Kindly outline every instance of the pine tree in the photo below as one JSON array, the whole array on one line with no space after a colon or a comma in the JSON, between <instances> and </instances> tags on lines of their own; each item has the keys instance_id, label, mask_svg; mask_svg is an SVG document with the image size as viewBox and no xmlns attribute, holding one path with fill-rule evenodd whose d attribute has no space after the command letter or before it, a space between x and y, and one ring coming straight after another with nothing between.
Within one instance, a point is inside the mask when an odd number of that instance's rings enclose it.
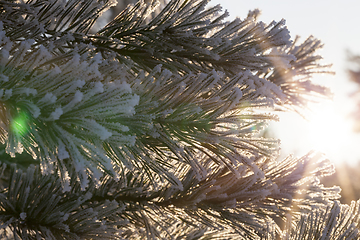
<instances>
[{"instance_id":1,"label":"pine tree","mask_svg":"<svg viewBox=\"0 0 360 240\"><path fill-rule=\"evenodd\" d=\"M325 97L330 91L309 81L314 73L328 71L315 51L322 46L319 40L310 37L301 43L298 38L291 39L284 20L267 24L257 21L258 11L251 11L244 20L225 21L228 12L222 13L220 6L207 7L207 0L173 0L159 10L156 2L146 3L140 2L128 7L101 29L95 31L93 27L100 15L115 3L108 0L29 0L21 1L0 1L0 116L1 162L0 177L0 235L2 239L359 239L359 201L345 206L338 202L340 189L336 187L326 188L320 182L318 177L333 174L334 168L323 155L313 152L299 158L291 156L278 160L279 144L277 140L261 137L261 131L267 127L268 121L277 120L276 111L302 111L314 97Z\"/></svg>"}]
</instances>

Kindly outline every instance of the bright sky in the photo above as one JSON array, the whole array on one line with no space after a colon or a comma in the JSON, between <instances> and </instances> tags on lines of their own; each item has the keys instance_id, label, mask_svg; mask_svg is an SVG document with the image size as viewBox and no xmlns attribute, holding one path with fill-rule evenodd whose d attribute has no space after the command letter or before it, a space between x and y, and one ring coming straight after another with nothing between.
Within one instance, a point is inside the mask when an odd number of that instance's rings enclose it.
<instances>
[{"instance_id":1,"label":"bright sky","mask_svg":"<svg viewBox=\"0 0 360 240\"><path fill-rule=\"evenodd\" d=\"M281 123L276 123L271 125L276 137L281 139L282 156L293 152L296 156L300 156L315 148L325 153L329 159L336 163L344 161L356 164L360 159L360 133L353 133L351 129L353 124L346 119L350 112L355 110L355 102L349 98L349 94L358 88L350 82L346 73L349 64L346 59L346 49L360 56L360 30L356 29L360 21L360 0L305 0L299 1L277 0L211 0L210 5L220 4L224 9L228 9L231 18L238 17L242 19L246 17L248 11L256 8L260 9L262 13L259 19L266 23L284 18L292 37L301 36L301 40L305 40L308 36L312 35L321 40L326 46L319 52L324 58L323 63L332 63L336 76L317 76L315 81L330 87L334 93L334 102L326 104L314 110L314 115L310 117L310 122L302 119L298 114L281 114Z\"/></svg>"}]
</instances>

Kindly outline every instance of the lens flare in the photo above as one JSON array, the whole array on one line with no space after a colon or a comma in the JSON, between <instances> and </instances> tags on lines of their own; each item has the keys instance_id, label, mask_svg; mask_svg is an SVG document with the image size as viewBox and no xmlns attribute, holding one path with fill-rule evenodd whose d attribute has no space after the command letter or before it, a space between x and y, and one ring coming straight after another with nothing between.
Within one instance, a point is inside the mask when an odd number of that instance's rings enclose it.
<instances>
[{"instance_id":1,"label":"lens flare","mask_svg":"<svg viewBox=\"0 0 360 240\"><path fill-rule=\"evenodd\" d=\"M308 129L306 141L310 144L312 148L322 152L326 154L331 160L335 160L341 157L343 153L347 148L348 142L352 133L351 124L349 120L331 104L327 104L329 105L324 105L317 109L316 113L310 118L310 122L308 124Z\"/></svg>"},{"instance_id":2,"label":"lens flare","mask_svg":"<svg viewBox=\"0 0 360 240\"><path fill-rule=\"evenodd\" d=\"M22 135L26 134L28 131L29 130L28 127L29 118L27 114L23 112L20 112L18 116L13 119L11 123L11 130L17 134Z\"/></svg>"}]
</instances>

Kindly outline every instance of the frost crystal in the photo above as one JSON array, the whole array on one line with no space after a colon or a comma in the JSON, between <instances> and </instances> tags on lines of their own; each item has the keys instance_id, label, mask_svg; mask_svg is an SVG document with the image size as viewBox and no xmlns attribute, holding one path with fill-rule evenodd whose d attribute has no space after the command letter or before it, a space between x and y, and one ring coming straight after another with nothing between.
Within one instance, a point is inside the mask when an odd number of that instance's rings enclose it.
<instances>
[{"instance_id":1,"label":"frost crystal","mask_svg":"<svg viewBox=\"0 0 360 240\"><path fill-rule=\"evenodd\" d=\"M23 213L20 213L20 216L21 220L25 220L27 215L25 212L21 212Z\"/></svg>"},{"instance_id":2,"label":"frost crystal","mask_svg":"<svg viewBox=\"0 0 360 240\"><path fill-rule=\"evenodd\" d=\"M70 157L66 149L65 150L65 145L62 143L61 142L58 148L58 158L61 160L65 159Z\"/></svg>"},{"instance_id":3,"label":"frost crystal","mask_svg":"<svg viewBox=\"0 0 360 240\"><path fill-rule=\"evenodd\" d=\"M8 82L9 80L8 76L1 74L0 75L0 81L4 82Z\"/></svg>"},{"instance_id":4,"label":"frost crystal","mask_svg":"<svg viewBox=\"0 0 360 240\"><path fill-rule=\"evenodd\" d=\"M55 109L55 111L50 114L50 118L53 120L58 120L63 113L62 109L63 108L59 107Z\"/></svg>"},{"instance_id":5,"label":"frost crystal","mask_svg":"<svg viewBox=\"0 0 360 240\"><path fill-rule=\"evenodd\" d=\"M340 197L338 187L325 188L317 177L331 174L334 169L323 157L312 152L300 158L290 157L279 159L279 142L263 133L269 122L279 119L274 113L279 110L300 110L315 96L325 96L328 92L326 88L313 84L310 78L320 67L315 50L322 46L319 41L311 37L299 45L297 38L292 41L284 20L267 23L257 21L259 10L251 11L246 18L226 22L227 12L222 13L220 5L209 7L208 0L139 1L116 13L119 6L111 9L111 14L100 16L115 3L111 0L29 0L25 1L0 1L0 239L270 239L359 239L359 202L346 206L334 201ZM106 19L115 14L115 19Z\"/></svg>"}]
</instances>

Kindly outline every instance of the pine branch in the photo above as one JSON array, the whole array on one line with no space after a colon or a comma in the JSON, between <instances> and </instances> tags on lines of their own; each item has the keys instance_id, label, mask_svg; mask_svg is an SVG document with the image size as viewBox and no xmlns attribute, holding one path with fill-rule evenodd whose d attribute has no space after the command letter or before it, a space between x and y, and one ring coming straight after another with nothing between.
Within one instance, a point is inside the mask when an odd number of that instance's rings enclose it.
<instances>
[{"instance_id":1,"label":"pine branch","mask_svg":"<svg viewBox=\"0 0 360 240\"><path fill-rule=\"evenodd\" d=\"M310 156L302 159L289 159L283 164L304 164L303 168L295 167L286 169L287 174L280 173L284 168L278 165L269 168L265 161L262 167L266 175L256 176L243 167L243 178L237 179L225 168L220 168L210 163L209 167L213 168L206 180L198 181L195 174L191 169L183 179L184 190L182 191L169 185L160 191L154 191L153 186L145 173L141 175L130 172L116 182L111 178L105 177L98 188L92 183L84 193L76 180L71 183L71 192L64 192L56 175L41 175L39 168L29 167L25 173L13 167L9 181L10 185L0 194L1 200L0 215L3 226L2 234L16 234L23 239L33 236L42 236L48 239L60 239L74 237L100 239L105 237L109 239L117 239L119 223L123 228L122 236L130 239L139 237L158 238L167 239L178 227L183 226L182 236L215 236L210 232L221 230L225 238L250 238L254 239L263 238L275 239L275 235L269 237L269 232L277 233L278 237L282 233L269 216L283 215L291 209L290 201L299 202L292 209L293 218L300 213L295 207L300 203L308 206L308 210L311 214L313 203L317 203L317 208L321 211L323 205L318 201L318 197L311 192L306 192L297 196L295 195L314 185L312 179L317 175L329 174L329 165L313 162L318 156ZM339 221L339 223L356 224L356 216L349 219L351 211L356 211L353 206L341 216L350 221ZM348 228L342 224L339 228L344 235L353 233L354 227ZM303 220L307 215L301 215L300 224L307 228L313 225ZM103 231L113 224L117 225L113 232ZM328 199L334 199L337 195L322 195ZM328 200L323 204L330 205ZM144 230L140 230L138 226L142 226ZM128 223L121 219L127 219Z\"/></svg>"},{"instance_id":2,"label":"pine branch","mask_svg":"<svg viewBox=\"0 0 360 240\"><path fill-rule=\"evenodd\" d=\"M117 171L113 166L115 162L122 168L147 169L149 175L157 174L181 188L177 176L173 175L171 162L166 163L168 158L180 165L189 164L198 171L199 178L202 174L201 162L195 159L206 155L215 161L226 165L236 173L236 166L243 161L250 161L252 155L270 155L276 141L254 138L254 127L261 127L266 120L276 119L270 115L250 113L247 109L257 107L270 107L283 96L279 88L273 84L248 72L238 74L230 79L225 75L214 71L210 74L188 74L184 76L176 75L157 66L152 72L135 76L124 66L120 69L117 61L101 60L101 55L87 50L80 56L75 50L70 54L74 57L69 61L48 62L53 56L43 45L38 46L34 41L28 40L3 49L4 53L13 52L12 56L4 57L2 70L4 94L2 139L7 143L6 152L13 157L24 150L32 156L39 159L44 173L53 172L57 165L64 166L64 159L70 158L84 189L88 182L88 174L95 182L102 174L98 168L116 177ZM60 171L64 187L69 185L66 169ZM9 38L3 37L4 44L13 43ZM120 74L123 80L117 80Z\"/></svg>"},{"instance_id":3,"label":"pine branch","mask_svg":"<svg viewBox=\"0 0 360 240\"><path fill-rule=\"evenodd\" d=\"M76 194L64 193L59 180L55 175L42 175L37 167L29 167L25 173L15 167L12 167L8 188L0 193L0 223L1 221L0 233L1 239L11 235L16 239L41 239L118 239L118 233L117 226L125 223L115 215L123 210L123 207L114 201L107 201L100 203L90 202L91 193Z\"/></svg>"},{"instance_id":4,"label":"pine branch","mask_svg":"<svg viewBox=\"0 0 360 240\"><path fill-rule=\"evenodd\" d=\"M118 39L121 42L119 48L115 50L120 61L124 56L128 56L141 68L149 71L158 64L162 64L164 68L174 71L210 72L213 68L231 77L242 71L249 70L254 72L279 86L286 97L286 101L276 103L297 110L306 107L309 100L321 97L327 97L331 95L328 88L310 83L311 77L314 73L332 73L326 69L331 65L320 65L321 57L313 52L322 47L319 40L309 37L304 43L297 45L298 37L291 45L286 27L283 27L286 21L273 22L266 26L262 23L256 23L257 12L249 13L249 17L242 21L238 19L228 23L221 22L228 14L219 15L221 8L217 6L206 10L202 10L207 1L188 2L181 5L179 1L171 1L166 8L147 24L146 15L142 13L146 7L139 4L133 8L124 11L103 29L99 31L100 35ZM194 17L196 11L200 11L199 17Z\"/></svg>"},{"instance_id":5,"label":"pine branch","mask_svg":"<svg viewBox=\"0 0 360 240\"><path fill-rule=\"evenodd\" d=\"M110 139L113 144L134 144L134 137L127 133L129 129L121 124L121 119L134 114L134 106L139 102L139 97L131 93L131 89L126 83L115 81L101 83L98 79L103 79L100 55L91 56L88 61L80 60L81 56L74 52L72 60L61 65L42 65L53 56L44 46L37 46L31 40L15 44L10 49L6 48L6 44L12 43L6 36L3 40L5 45L1 50L3 54L14 51L14 55L8 55L1 59L3 64L0 70L4 80L1 85L2 91L2 134L3 143L6 143L6 152L13 157L24 150L36 159L40 159L43 173L49 173L53 171L57 164L63 165L62 161L70 157L73 161L73 166L77 169L84 188L88 180L87 174L92 175L93 179L98 179L102 174L97 167L115 176L111 161L101 146L103 141ZM66 178L66 171L61 171L64 186L68 185ZM110 70L108 64L102 63L105 69Z\"/></svg>"},{"instance_id":6,"label":"pine branch","mask_svg":"<svg viewBox=\"0 0 360 240\"><path fill-rule=\"evenodd\" d=\"M39 41L40 38L46 38L46 34L52 33L69 32L84 33L82 34L87 34L100 15L107 10L117 2L109 0L99 1L89 1L73 0L67 1L61 0L57 1L39 0L34 1L28 0L21 3L15 3L11 1L0 1L0 15L3 22L7 29L7 34L12 40L29 39L33 39Z\"/></svg>"},{"instance_id":7,"label":"pine branch","mask_svg":"<svg viewBox=\"0 0 360 240\"><path fill-rule=\"evenodd\" d=\"M314 84L311 80L313 74L335 74L328 69L332 66L330 65L323 65L318 62L323 58L319 55L315 55L317 50L323 47L322 43L317 39L312 36L308 37L304 42L298 45L299 37L297 36L291 46L284 47L281 51L284 54L292 55L296 58L287 63L280 59L274 59L276 67L263 76L277 85L281 87L281 89L286 96L286 100L281 103L282 107L293 109L300 112L305 108L309 102L317 101L322 98L330 98L332 95L330 89L320 85Z\"/></svg>"},{"instance_id":8,"label":"pine branch","mask_svg":"<svg viewBox=\"0 0 360 240\"><path fill-rule=\"evenodd\" d=\"M151 16L156 4L139 3L125 10L96 34L89 33L95 21L105 9L111 6L111 1L60 1L30 0L26 2L0 1L0 140L5 146L5 151L21 165L25 172L14 166L12 170L3 165L0 174L0 232L3 238L90 239L189 238L274 239L295 234L289 223L284 233L281 224L289 213L301 229L305 229L305 213L310 214L316 206L320 211L310 217L319 221L329 216L327 226L323 225L323 239L337 226L333 220L340 216L354 225L339 225L337 236L356 234L357 220L349 217L350 212L355 213L355 206L343 207L345 215L338 215L338 205L333 205L334 211L323 210L339 197L339 188L324 188L315 176L331 173L333 169L323 158L311 153L299 159L290 157L277 163L277 140L257 137L268 121L278 119L269 113L279 107L303 108L313 95L327 95L327 89L313 85L308 80L321 66L314 52L320 45L320 41L310 38L298 46L295 41L292 45L284 21L265 24L256 22L256 10L243 20L224 22L227 13L220 14L220 6L206 9L207 0L173 0L157 14ZM28 167L30 157L40 160L40 167ZM7 156L1 162L11 162Z\"/></svg>"},{"instance_id":9,"label":"pine branch","mask_svg":"<svg viewBox=\"0 0 360 240\"><path fill-rule=\"evenodd\" d=\"M301 215L301 218L297 220L295 227L291 222L290 215L287 227L282 239L311 239L357 239L360 237L359 230L359 201L353 201L350 206L341 204L337 201L327 205L327 208L314 208L310 213Z\"/></svg>"},{"instance_id":10,"label":"pine branch","mask_svg":"<svg viewBox=\"0 0 360 240\"><path fill-rule=\"evenodd\" d=\"M221 7L217 6L204 10L208 1L201 0L193 1L180 1L176 0L170 2L157 16L147 21L147 15L142 13L147 11L149 7L140 3L124 11L100 31L100 35L119 40L122 48L114 50L120 55L130 56L143 69L151 69L160 64L169 69L174 70L174 66L179 67L184 66L181 70L186 71L205 72L214 68L218 70L235 74L243 69L259 70L268 68L270 63L262 53L271 46L280 46L288 43L287 34L287 30L281 27L283 22L273 23L266 28L260 24L255 24L252 17L243 21L236 20L226 24L221 21L229 14L219 14ZM260 45L265 48L261 50Z\"/></svg>"},{"instance_id":11,"label":"pine branch","mask_svg":"<svg viewBox=\"0 0 360 240\"><path fill-rule=\"evenodd\" d=\"M223 21L228 13L220 14L221 6L205 9L207 1L201 0L185 2L178 0L173 0L159 14L152 19L150 13L156 8L156 4L148 5L139 3L125 10L115 19L95 35L87 34L78 25L88 25L89 17L82 19L77 13L77 8L68 3L66 12L61 11L56 7L44 1L40 1L43 6L37 16L29 10L27 19L37 18L41 26L36 29L43 29L44 34L40 34L39 30L28 30L30 26L35 27L32 21L25 21L10 30L8 34L12 40L19 39L13 34L28 32L35 33L29 37L46 46L51 42L56 42L56 48L52 51L58 55L78 46L91 46L103 54L114 53L119 61L130 66L136 66L133 70L143 69L150 71L159 64L173 72L208 72L214 69L224 72L231 77L242 71L249 70L259 75L266 74L269 80L280 86L287 97L287 101L278 104L289 106L294 103L293 108L299 109L305 105L310 95L327 96L329 93L327 89L310 83L309 79L314 72L308 69L318 69L323 66L318 63L320 56L313 55L313 51L322 46L317 40L309 39L299 46L295 46L296 39L291 47L287 29L283 26L285 21L273 22L268 25L256 22L257 12L251 13L243 22L238 19L227 23ZM48 18L42 18L46 9L56 16L57 27L50 27ZM72 20L70 28L65 28L72 16L76 16L80 19ZM72 1L74 6L81 5L78 1ZM299 76L303 74L304 78L295 79L294 75ZM80 11L85 13L90 6ZM104 9L111 3L105 3ZM23 9L19 14L25 14ZM3 17L8 19L8 14Z\"/></svg>"},{"instance_id":12,"label":"pine branch","mask_svg":"<svg viewBox=\"0 0 360 240\"><path fill-rule=\"evenodd\" d=\"M333 166L321 156L310 152L308 155L299 159L291 158L285 159L280 165L270 161L264 161L257 174L242 165L242 176L238 178L226 168L220 168L208 161L209 165L207 171L209 176L201 181L197 180L195 172L190 169L182 178L183 191L169 184L158 191L154 191L150 185L143 182L145 175L133 175L130 171L125 178L131 183L124 188L123 181L120 185L110 179L105 179L101 186L107 186L94 191L93 200L100 202L106 200L125 202L129 204L124 213L124 218L128 218L131 224L146 226L160 226L167 230L173 223L165 225L180 215L183 222L194 226L203 225L210 229L226 229L231 234L237 233L239 237L256 239L260 237L264 238L269 230L265 226L274 230L277 236L281 236L281 231L274 222L285 221L287 213L292 213L293 217L299 216L306 212L310 212L315 205L320 209L327 206L334 200L340 198L338 188L327 189L318 183L317 177L333 173ZM158 228L152 229L146 228L147 234L163 235L167 232ZM292 167L284 167L284 165L292 165ZM141 216L137 215L141 211Z\"/></svg>"}]
</instances>

